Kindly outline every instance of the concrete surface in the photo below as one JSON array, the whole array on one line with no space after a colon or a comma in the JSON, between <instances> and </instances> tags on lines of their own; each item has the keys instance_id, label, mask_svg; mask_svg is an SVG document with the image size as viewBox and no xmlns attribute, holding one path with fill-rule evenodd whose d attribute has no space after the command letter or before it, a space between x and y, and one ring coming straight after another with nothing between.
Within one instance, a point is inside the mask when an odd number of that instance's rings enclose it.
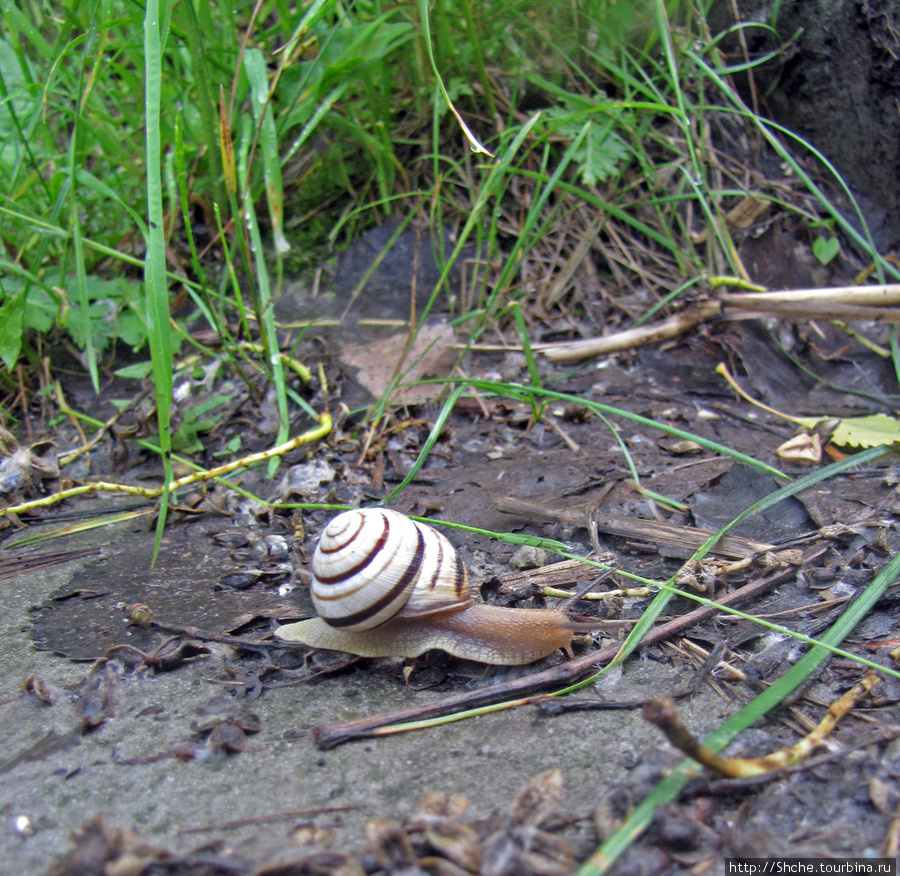
<instances>
[{"instance_id":1,"label":"concrete surface","mask_svg":"<svg viewBox=\"0 0 900 876\"><path fill-rule=\"evenodd\" d=\"M23 682L31 675L59 688L81 681L90 666L33 648L28 609L42 602L88 561L80 561L2 580L0 683L0 814L0 858L11 873L38 874L71 845L70 832L101 811L114 827L130 827L148 842L181 852L221 837L244 858L259 862L286 845L292 828L305 821L337 828L337 848L363 851L363 823L376 816L400 817L414 811L425 791L460 792L471 799L473 819L505 810L523 781L551 767L561 767L566 783L563 811L588 816L608 787L647 752L665 744L635 711L573 713L548 720L531 706L413 733L349 744L323 753L314 746L309 730L313 725L394 709L440 697L439 693L406 689L389 666L374 664L346 675L266 693L244 708L259 715L263 725L241 754L125 765L120 762L201 743L189 726L224 697L216 655L198 659L171 672L142 677L122 673L114 690L115 715L80 736L67 692L52 707L22 693ZM655 694L679 683L673 667L634 660L617 686L622 696ZM358 807L345 812L284 819L193 834L183 830L334 805ZM686 721L710 727L725 715L721 702L705 694L685 706ZM116 535L104 530L54 545L54 549L148 537L122 527ZM593 848L593 829L586 822L579 827L581 849ZM40 757L38 747L49 736L56 744ZM220 657L231 650L220 645Z\"/></svg>"}]
</instances>

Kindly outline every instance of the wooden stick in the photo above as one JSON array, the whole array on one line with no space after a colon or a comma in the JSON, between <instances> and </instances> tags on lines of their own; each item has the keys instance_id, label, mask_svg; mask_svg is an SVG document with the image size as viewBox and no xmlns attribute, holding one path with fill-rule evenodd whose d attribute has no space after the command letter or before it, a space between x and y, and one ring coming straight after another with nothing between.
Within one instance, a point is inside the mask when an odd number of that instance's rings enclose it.
<instances>
[{"instance_id":1,"label":"wooden stick","mask_svg":"<svg viewBox=\"0 0 900 876\"><path fill-rule=\"evenodd\" d=\"M725 294L713 299L696 302L674 316L656 323L600 337L549 345L534 345L534 349L541 351L551 362L573 362L594 356L604 355L676 338L703 322L717 315L727 318L742 318L771 315L799 320L820 319L864 320L900 323L900 284L885 284L841 287ZM729 313L729 308L740 313Z\"/></svg>"},{"instance_id":2,"label":"wooden stick","mask_svg":"<svg viewBox=\"0 0 900 876\"><path fill-rule=\"evenodd\" d=\"M773 301L763 306L758 305L751 301L740 300L743 296L722 296L722 316L729 319L773 316L794 321L805 321L816 319L847 321L852 320L861 321L895 323L900 322L900 308L858 305L829 302L807 302Z\"/></svg>"},{"instance_id":3,"label":"wooden stick","mask_svg":"<svg viewBox=\"0 0 900 876\"><path fill-rule=\"evenodd\" d=\"M730 778L741 778L760 775L791 766L808 756L832 731L838 722L869 693L879 682L879 675L869 671L860 683L831 704L826 715L814 729L795 744L757 758L734 758L724 757L701 743L684 725L671 698L657 698L644 705L643 718L663 731L670 743L693 759L717 774Z\"/></svg>"},{"instance_id":4,"label":"wooden stick","mask_svg":"<svg viewBox=\"0 0 900 876\"><path fill-rule=\"evenodd\" d=\"M608 534L633 539L640 539L675 547L690 556L716 533L696 528L601 512L593 508L554 509L538 503L511 497L503 497L494 501L493 507L502 512L530 518L534 520L548 520L587 528L592 520L599 530ZM710 553L734 559L745 559L777 549L774 545L727 534L720 538Z\"/></svg>"},{"instance_id":5,"label":"wooden stick","mask_svg":"<svg viewBox=\"0 0 900 876\"><path fill-rule=\"evenodd\" d=\"M759 308L773 302L841 303L855 305L878 306L893 306L900 305L900 284L886 284L884 285L867 285L810 289L773 291L733 294L722 296L726 300L736 301L740 300Z\"/></svg>"},{"instance_id":6,"label":"wooden stick","mask_svg":"<svg viewBox=\"0 0 900 876\"><path fill-rule=\"evenodd\" d=\"M534 349L542 353L552 362L573 362L594 356L604 355L675 338L687 332L697 325L717 314L722 310L718 299L700 302L669 318L660 322L616 333L608 336L550 345L534 345Z\"/></svg>"}]
</instances>

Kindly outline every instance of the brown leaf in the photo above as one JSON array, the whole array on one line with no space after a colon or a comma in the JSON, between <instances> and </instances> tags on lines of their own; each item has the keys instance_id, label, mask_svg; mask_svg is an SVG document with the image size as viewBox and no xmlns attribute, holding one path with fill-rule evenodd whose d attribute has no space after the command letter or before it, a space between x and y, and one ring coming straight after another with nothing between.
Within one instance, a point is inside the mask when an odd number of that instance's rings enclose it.
<instances>
[{"instance_id":1,"label":"brown leaf","mask_svg":"<svg viewBox=\"0 0 900 876\"><path fill-rule=\"evenodd\" d=\"M481 872L482 876L515 876L526 873L530 876L568 876L573 870L575 859L568 847L562 840L546 832L529 826L525 826L497 832L488 839L485 845L483 862Z\"/></svg>"},{"instance_id":2,"label":"brown leaf","mask_svg":"<svg viewBox=\"0 0 900 876\"><path fill-rule=\"evenodd\" d=\"M209 747L221 749L227 753L240 753L246 745L246 735L241 728L229 722L222 722L214 727L208 738Z\"/></svg>"},{"instance_id":3,"label":"brown leaf","mask_svg":"<svg viewBox=\"0 0 900 876\"><path fill-rule=\"evenodd\" d=\"M358 861L346 854L330 851L305 851L301 849L290 849L280 853L270 860L252 870L252 876L365 876L365 871Z\"/></svg>"},{"instance_id":4,"label":"brown leaf","mask_svg":"<svg viewBox=\"0 0 900 876\"><path fill-rule=\"evenodd\" d=\"M403 382L410 383L428 376L446 377L456 360L457 352L452 328L447 325L424 325L419 330L411 349L402 360L405 344L405 335L395 335L385 339L353 345L345 345L341 352L341 361L358 369L357 380L377 399L386 391L397 368L402 367L404 371ZM428 401L443 390L443 385L434 384L403 389L398 394L398 400L408 404Z\"/></svg>"},{"instance_id":5,"label":"brown leaf","mask_svg":"<svg viewBox=\"0 0 900 876\"><path fill-rule=\"evenodd\" d=\"M449 794L441 792L428 792L423 795L420 805L420 814L427 817L432 816L444 819L453 819L458 817L469 808L470 802L463 794Z\"/></svg>"},{"instance_id":6,"label":"brown leaf","mask_svg":"<svg viewBox=\"0 0 900 876\"><path fill-rule=\"evenodd\" d=\"M480 871L482 853L480 839L475 830L468 826L450 821L445 821L425 829L425 836L431 846L444 857L457 864L469 871L476 872Z\"/></svg>"},{"instance_id":7,"label":"brown leaf","mask_svg":"<svg viewBox=\"0 0 900 876\"><path fill-rule=\"evenodd\" d=\"M563 784L562 773L558 768L554 768L531 778L520 788L509 810L508 819L514 825L540 826L556 808L562 800Z\"/></svg>"},{"instance_id":8,"label":"brown leaf","mask_svg":"<svg viewBox=\"0 0 900 876\"><path fill-rule=\"evenodd\" d=\"M117 678L108 666L108 661L104 658L96 661L85 678L73 691L72 699L75 716L85 729L97 726L114 715L113 690Z\"/></svg>"},{"instance_id":9,"label":"brown leaf","mask_svg":"<svg viewBox=\"0 0 900 876\"><path fill-rule=\"evenodd\" d=\"M58 691L51 685L39 677L32 675L24 681L23 689L26 694L33 697L46 705L53 705Z\"/></svg>"},{"instance_id":10,"label":"brown leaf","mask_svg":"<svg viewBox=\"0 0 900 876\"><path fill-rule=\"evenodd\" d=\"M411 841L400 823L393 819L383 817L370 820L365 826L365 834L379 865L390 872L404 868L413 868L412 872L420 872L416 866L416 860Z\"/></svg>"},{"instance_id":11,"label":"brown leaf","mask_svg":"<svg viewBox=\"0 0 900 876\"><path fill-rule=\"evenodd\" d=\"M53 864L48 871L48 876L88 876L92 874L104 874L108 876L138 876L143 873L154 863L171 857L167 851L141 842L131 831L126 829L110 830L105 816L101 813L72 833L75 848L66 853Z\"/></svg>"}]
</instances>

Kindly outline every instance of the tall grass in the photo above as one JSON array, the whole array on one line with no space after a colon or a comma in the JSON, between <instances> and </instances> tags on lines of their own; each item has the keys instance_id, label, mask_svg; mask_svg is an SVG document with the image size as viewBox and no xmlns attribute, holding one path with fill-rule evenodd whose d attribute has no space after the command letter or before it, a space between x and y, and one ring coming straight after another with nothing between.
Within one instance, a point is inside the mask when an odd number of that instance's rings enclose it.
<instances>
[{"instance_id":1,"label":"tall grass","mask_svg":"<svg viewBox=\"0 0 900 876\"><path fill-rule=\"evenodd\" d=\"M612 282L641 285L659 307L686 278L743 273L723 214L747 189L713 142L716 129L736 121L781 156L806 189L790 204L776 185L752 193L807 216L812 208L832 219L882 279L898 271L876 251L864 222L849 223L795 154L807 147L749 111L732 87L717 35L709 35L701 12L675 0L586 0L558 12L550 23L538 1L385 5L375 0L318 0L298 9L281 3L175 4L161 21L159 142L166 173L163 216L171 296L182 287L205 305L178 324L182 345L201 312L220 330L262 336L268 352L259 365L279 386L269 300L278 296L284 271L308 268L365 226L394 213L410 215L425 198L429 216L462 229L461 242L477 238L488 265L465 295L473 337L483 334L514 299L524 310L579 311L577 235L612 265ZM35 361L47 335L69 334L96 386L99 362L114 342L141 348L149 339L142 276L133 266L148 252L145 197L151 161L145 147L143 14L133 4L74 4L53 18L36 4L4 5L0 35L0 272L0 356L8 373L19 362ZM236 286L209 255L227 250L241 282ZM459 123L498 158L470 155ZM254 246L247 216L259 216L261 250ZM702 246L693 239L700 224L711 232ZM220 212L225 240L217 239L214 210ZM239 180L235 155L247 156Z\"/></svg>"}]
</instances>

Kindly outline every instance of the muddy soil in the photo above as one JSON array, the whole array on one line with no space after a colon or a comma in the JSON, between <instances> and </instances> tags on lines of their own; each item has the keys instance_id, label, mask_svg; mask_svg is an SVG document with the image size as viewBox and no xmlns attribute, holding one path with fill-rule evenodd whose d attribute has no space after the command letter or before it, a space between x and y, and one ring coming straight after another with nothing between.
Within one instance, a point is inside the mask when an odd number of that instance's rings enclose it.
<instances>
[{"instance_id":1,"label":"muddy soil","mask_svg":"<svg viewBox=\"0 0 900 876\"><path fill-rule=\"evenodd\" d=\"M75 855L118 861L136 848L118 829L129 828L151 847L139 852L169 873L254 872L267 863L341 852L377 869L363 826L379 817L410 819L427 791L466 795L472 806L458 819L474 827L480 849L512 846L509 811L523 782L558 768L564 784L529 829L553 833L561 874L587 858L613 823L682 758L640 714L648 698L688 690L677 706L689 729L702 737L733 714L804 652L801 644L742 620L718 616L650 646L576 696L582 702L619 708L551 711L532 705L406 733L321 749L313 728L441 700L566 663L561 652L536 667L489 669L432 652L416 661L360 660L269 646L273 626L309 614L304 565L328 512L263 514L251 503L230 495L226 513L173 516L154 568L147 518L58 539L52 551L91 550L86 557L29 571L25 565L48 548L14 548L17 533L3 532L12 570L3 583L0 728L5 742L0 767L0 857L20 873L81 873ZM505 399L460 401L427 465L391 506L403 511L492 530L553 538L583 557L593 550L584 512L591 507L635 521L633 534L598 532L598 546L623 571L660 581L677 572L690 550L647 536L637 524L660 513L669 523L715 529L774 488L774 478L635 421L614 417L644 487L693 509L674 513L638 494L617 438L600 421L559 401L535 425L527 406ZM678 872L697 865L722 873L727 859L751 855L879 855L888 847L900 759L895 739L900 689L889 677L836 730L830 753L814 767L751 783L699 778L658 816L618 869ZM791 411L877 408L892 376L873 354L832 355L825 340L806 359L831 382L803 379L765 329L745 322L702 342L554 373L546 385L681 428L802 477L809 469L779 461L774 449L792 434L789 424L737 402L713 369L723 352L746 365L754 392ZM807 552L772 591L741 608L812 636L825 630L896 552L897 471L886 455L752 517L735 535ZM437 408L415 407L419 421L386 446L377 463L362 463L349 433L286 461L295 475L289 483L250 474L242 484L268 497L368 505L387 493L411 466ZM863 673L849 660L835 658L791 706L777 710L741 738L740 753L755 756L795 743ZM447 532L490 600L521 559L515 546L469 533ZM572 607L577 615L597 617L598 633L575 648L579 655L620 642L652 596L626 595ZM894 645L899 601L890 589L844 647L881 662ZM92 497L51 512L28 532L59 526L62 515L105 513L123 502ZM772 572L761 558L717 580L704 595L718 596ZM521 356L479 359L481 370L526 380ZM501 497L540 504L543 514L508 514L497 507ZM692 610L690 599L675 597L665 609L666 620ZM864 383L870 398L834 391L840 380ZM420 826L407 822L417 855L430 853ZM94 823L74 844L69 834L102 813L107 827ZM634 583L618 576L600 585L611 590ZM723 646L703 676L704 654ZM157 625L141 626L142 610L147 605ZM153 472L135 459L129 477ZM514 872L538 872L533 862Z\"/></svg>"}]
</instances>

